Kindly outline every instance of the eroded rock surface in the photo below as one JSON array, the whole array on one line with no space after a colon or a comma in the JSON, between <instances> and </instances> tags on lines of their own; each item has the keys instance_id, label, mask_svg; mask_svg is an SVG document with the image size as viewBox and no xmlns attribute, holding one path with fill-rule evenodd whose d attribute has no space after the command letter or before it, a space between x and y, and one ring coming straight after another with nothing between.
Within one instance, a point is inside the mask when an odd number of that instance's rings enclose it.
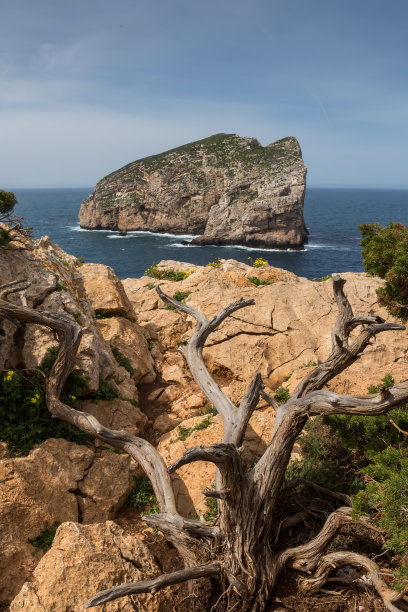
<instances>
[{"instance_id":1,"label":"eroded rock surface","mask_svg":"<svg viewBox=\"0 0 408 612\"><path fill-rule=\"evenodd\" d=\"M86 601L98 592L116 585L155 578L161 571L145 544L139 539L126 533L116 524L110 521L102 524L83 525L70 521L63 524L57 529L52 548L43 556L33 573L32 580L24 584L19 593L10 606L10 612L18 612L22 610L31 612L82 612ZM105 612L166 612L172 609L172 593L168 588L155 595L146 594L122 598L97 607Z\"/></svg>"},{"instance_id":2,"label":"eroded rock surface","mask_svg":"<svg viewBox=\"0 0 408 612\"><path fill-rule=\"evenodd\" d=\"M49 439L34 450L26 457L2 459L0 463L0 601L9 602L36 566L42 554L28 542L28 538L36 538L44 528L50 528L55 522L76 521L91 523L109 519L122 503L132 483L132 476L137 470L136 464L126 455L119 455L106 450L95 453L92 449L59 439Z\"/></svg>"},{"instance_id":3,"label":"eroded rock surface","mask_svg":"<svg viewBox=\"0 0 408 612\"><path fill-rule=\"evenodd\" d=\"M254 138L242 138L233 134L218 134L211 137L156 155L133 162L103 178L96 186L94 192L82 203L79 216L81 226L89 229L134 230L147 230L155 232L172 232L178 234L203 234L192 242L199 244L241 244L282 248L302 248L308 236L303 217L306 172L298 142L294 137L288 137L264 147Z\"/></svg>"}]
</instances>

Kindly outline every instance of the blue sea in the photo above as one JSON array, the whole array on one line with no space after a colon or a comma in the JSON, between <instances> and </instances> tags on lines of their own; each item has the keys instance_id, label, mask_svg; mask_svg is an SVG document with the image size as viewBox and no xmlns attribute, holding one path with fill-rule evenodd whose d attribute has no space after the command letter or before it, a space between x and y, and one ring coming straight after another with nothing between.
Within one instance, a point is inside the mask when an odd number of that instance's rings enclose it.
<instances>
[{"instance_id":1,"label":"blue sea","mask_svg":"<svg viewBox=\"0 0 408 612\"><path fill-rule=\"evenodd\" d=\"M92 192L92 188L65 189L14 189L19 203L14 210L16 214L24 216L24 224L34 227L34 236L48 235L70 254L84 257L85 261L110 265L121 278L141 276L151 264L166 258L203 265L218 258L231 258L247 263L249 257L255 258L262 256L273 266L284 268L307 278L321 277L336 272L363 271L359 241L358 224L376 221L384 225L392 221L408 224L408 190L368 189L308 188L305 201L305 218L309 233L309 242L303 251L284 251L235 247L196 247L181 245L191 236L178 236L145 232L129 232L127 236L119 236L117 232L101 230L81 230L77 217L81 202Z\"/></svg>"}]
</instances>

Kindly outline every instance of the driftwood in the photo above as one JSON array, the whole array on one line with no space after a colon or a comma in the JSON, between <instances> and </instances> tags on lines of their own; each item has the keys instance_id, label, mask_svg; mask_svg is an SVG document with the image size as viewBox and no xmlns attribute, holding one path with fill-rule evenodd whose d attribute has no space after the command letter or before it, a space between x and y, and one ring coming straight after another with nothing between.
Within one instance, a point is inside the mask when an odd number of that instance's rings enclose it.
<instances>
[{"instance_id":1,"label":"driftwood","mask_svg":"<svg viewBox=\"0 0 408 612\"><path fill-rule=\"evenodd\" d=\"M195 332L183 352L195 381L220 414L224 425L224 435L220 443L192 448L168 468L157 450L144 439L103 427L95 417L66 405L60 399L61 390L73 366L81 336L81 329L77 323L62 315L31 309L8 297L29 286L24 279L0 287L0 316L26 323L34 323L51 328L59 342L59 352L46 384L46 402L51 415L75 425L81 430L111 446L125 451L139 462L152 483L161 513L143 517L149 525L158 529L177 548L185 563L185 569L152 580L114 587L96 595L85 604L86 609L131 594L156 591L169 585L209 576L218 579L223 594L212 609L222 610L238 606L241 611L261 612L267 609L275 586L283 569L289 567L309 575L301 584L305 593L316 592L328 581L331 569L350 564L365 570L388 611L397 612L396 602L401 596L386 585L376 564L366 557L346 551L326 554L328 546L344 524L352 525L348 496L317 488L320 492L329 493L346 505L329 515L320 533L308 543L277 552L274 548L280 532L297 523L314 510L313 505L296 515L278 519L276 510L278 497L285 488L294 490L299 483L316 488L315 484L297 480L285 484L285 472L295 443L310 416L327 414L372 415L383 414L408 400L408 380L371 396L344 396L322 389L326 384L360 357L373 338L380 332L405 329L402 325L387 323L379 317L355 316L343 289L345 280L336 275L333 279L333 289L339 313L332 334L332 353L301 381L288 401L280 406L264 391L261 376L256 375L240 405L236 407L217 385L205 366L202 353L207 338L228 316L240 309L254 304L253 300L239 300L227 306L210 320L190 307L167 296L158 287L157 292L164 302L193 317L196 321ZM182 517L177 511L170 473L193 461L211 461L217 466L216 489L205 493L217 499L219 514L216 527ZM261 395L275 407L276 417L273 436L263 455L251 471L245 472L241 457L241 447L249 420ZM361 330L350 339L350 333L357 328Z\"/></svg>"}]
</instances>

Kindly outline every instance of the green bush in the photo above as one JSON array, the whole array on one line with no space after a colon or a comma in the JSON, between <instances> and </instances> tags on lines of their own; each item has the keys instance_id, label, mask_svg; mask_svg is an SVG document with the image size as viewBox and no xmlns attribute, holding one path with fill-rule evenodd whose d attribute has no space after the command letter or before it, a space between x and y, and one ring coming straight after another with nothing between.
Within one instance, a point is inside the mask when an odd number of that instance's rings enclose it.
<instances>
[{"instance_id":1,"label":"green bush","mask_svg":"<svg viewBox=\"0 0 408 612\"><path fill-rule=\"evenodd\" d=\"M44 379L39 371L35 371L29 376L25 376L11 369L0 375L0 438L6 442L10 456L16 456L27 455L31 449L49 438L62 438L78 444L85 444L90 442L86 434L74 426L57 419L52 418L46 406L45 397ZM77 397L71 394L63 399L66 404L72 404Z\"/></svg>"},{"instance_id":2,"label":"green bush","mask_svg":"<svg viewBox=\"0 0 408 612\"><path fill-rule=\"evenodd\" d=\"M181 302L185 302L186 298L193 292L189 291L176 291L173 296L174 299Z\"/></svg>"},{"instance_id":3,"label":"green bush","mask_svg":"<svg viewBox=\"0 0 408 612\"><path fill-rule=\"evenodd\" d=\"M257 277L256 277L253 276L248 278L249 281L256 286L270 285L273 284L272 281L264 280L262 280Z\"/></svg>"},{"instance_id":4,"label":"green bush","mask_svg":"<svg viewBox=\"0 0 408 612\"><path fill-rule=\"evenodd\" d=\"M275 400L280 404L284 403L290 398L290 394L289 389L283 386L280 386L276 391L274 395Z\"/></svg>"},{"instance_id":5,"label":"green bush","mask_svg":"<svg viewBox=\"0 0 408 612\"><path fill-rule=\"evenodd\" d=\"M106 379L105 380L101 374L99 377L99 386L97 391L90 393L87 397L94 400L106 400L111 401L119 396L118 392Z\"/></svg>"},{"instance_id":6,"label":"green bush","mask_svg":"<svg viewBox=\"0 0 408 612\"><path fill-rule=\"evenodd\" d=\"M0 215L5 215L9 213L13 210L15 205L17 204L17 200L15 194L12 192L7 192L3 190L0 190Z\"/></svg>"},{"instance_id":7,"label":"green bush","mask_svg":"<svg viewBox=\"0 0 408 612\"><path fill-rule=\"evenodd\" d=\"M353 514L354 518L364 515L369 516L372 522L387 532L386 547L398 554L405 555L408 549L408 448L394 448L390 447L372 456L372 461L361 471L365 474L366 484L365 489L357 493L353 498Z\"/></svg>"},{"instance_id":8,"label":"green bush","mask_svg":"<svg viewBox=\"0 0 408 612\"><path fill-rule=\"evenodd\" d=\"M5 246L10 242L11 238L11 237L10 233L6 230L2 228L0 230L0 246Z\"/></svg>"},{"instance_id":9,"label":"green bush","mask_svg":"<svg viewBox=\"0 0 408 612\"><path fill-rule=\"evenodd\" d=\"M362 476L358 474L358 468L354 465L352 453L344 448L341 439L329 425L325 424L322 417L316 417L307 423L303 433L298 442L301 449L301 460L296 460L287 467L286 479L299 478L304 478L329 489L350 494L359 490L363 485Z\"/></svg>"},{"instance_id":10,"label":"green bush","mask_svg":"<svg viewBox=\"0 0 408 612\"><path fill-rule=\"evenodd\" d=\"M152 264L145 272L145 275L154 278L160 279L162 280L179 281L183 280L189 276L194 273L195 270L190 269L186 271L184 270L175 270L172 268L160 270L159 269L156 264Z\"/></svg>"},{"instance_id":11,"label":"green bush","mask_svg":"<svg viewBox=\"0 0 408 612\"><path fill-rule=\"evenodd\" d=\"M390 223L386 228L377 223L359 225L359 229L362 236L361 240L363 265L367 274L379 276L385 280L385 285L377 290L379 303L386 307L390 314L404 321L408 321L408 227L398 223Z\"/></svg>"},{"instance_id":12,"label":"green bush","mask_svg":"<svg viewBox=\"0 0 408 612\"><path fill-rule=\"evenodd\" d=\"M126 507L130 507L139 508L148 505L157 505L157 500L153 488L149 479L145 476L133 476L134 481L134 485L127 495L124 505Z\"/></svg>"}]
</instances>

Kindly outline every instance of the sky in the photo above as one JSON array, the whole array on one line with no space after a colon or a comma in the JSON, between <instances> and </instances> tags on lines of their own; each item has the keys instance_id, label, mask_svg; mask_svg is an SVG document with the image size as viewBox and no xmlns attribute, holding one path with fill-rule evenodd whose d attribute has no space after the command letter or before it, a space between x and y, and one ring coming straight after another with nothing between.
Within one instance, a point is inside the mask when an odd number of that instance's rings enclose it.
<instances>
[{"instance_id":1,"label":"sky","mask_svg":"<svg viewBox=\"0 0 408 612\"><path fill-rule=\"evenodd\" d=\"M93 186L101 177L134 160L221 132L255 137L264 145L290 135L298 139L308 171L309 186L408 188L408 38L407 34L408 4L405 0L177 0L76 0L64 3L54 0L0 0L0 188Z\"/></svg>"}]
</instances>

